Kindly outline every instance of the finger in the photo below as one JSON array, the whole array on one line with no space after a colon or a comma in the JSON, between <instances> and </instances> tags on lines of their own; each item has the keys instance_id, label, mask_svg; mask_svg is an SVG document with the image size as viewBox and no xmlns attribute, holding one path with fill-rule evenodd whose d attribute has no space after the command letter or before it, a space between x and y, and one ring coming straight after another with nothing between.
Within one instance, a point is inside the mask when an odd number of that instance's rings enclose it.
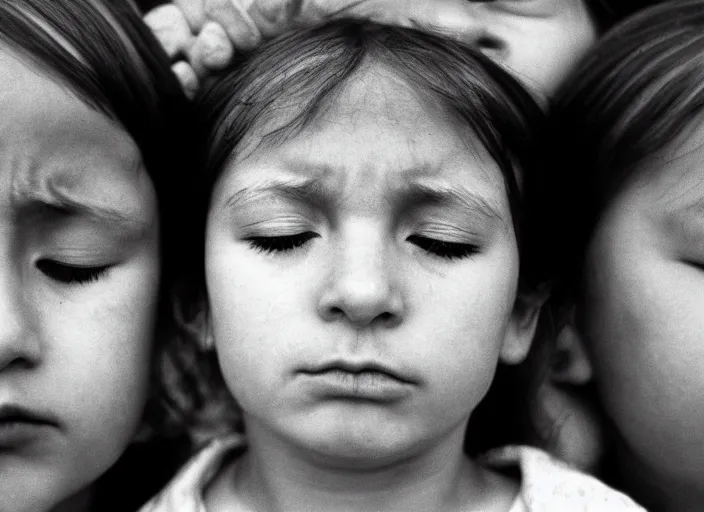
<instances>
[{"instance_id":1,"label":"finger","mask_svg":"<svg viewBox=\"0 0 704 512\"><path fill-rule=\"evenodd\" d=\"M193 34L198 34L207 20L205 14L204 1L202 0L173 0L176 5L180 8Z\"/></svg>"},{"instance_id":2,"label":"finger","mask_svg":"<svg viewBox=\"0 0 704 512\"><path fill-rule=\"evenodd\" d=\"M486 28L484 17L477 8L478 4L464 1L448 0L437 0L435 4L420 2L408 7L408 12L402 15L408 18L409 26L428 32L437 34L471 44L475 43L477 39L485 34ZM377 19L376 21L395 24L393 17L389 20Z\"/></svg>"},{"instance_id":3,"label":"finger","mask_svg":"<svg viewBox=\"0 0 704 512\"><path fill-rule=\"evenodd\" d=\"M172 59L176 58L179 54L183 54L187 53L194 39L187 22L180 9L176 6L172 4L167 4L156 8L149 12L144 16L144 20L161 44L168 56Z\"/></svg>"},{"instance_id":4,"label":"finger","mask_svg":"<svg viewBox=\"0 0 704 512\"><path fill-rule=\"evenodd\" d=\"M192 67L186 61L179 61L172 66L172 70L179 80L186 96L190 99L193 99L197 92L199 87L199 79Z\"/></svg>"},{"instance_id":5,"label":"finger","mask_svg":"<svg viewBox=\"0 0 704 512\"><path fill-rule=\"evenodd\" d=\"M245 9L241 5L238 0L205 0L205 8L206 14L209 20L219 23L225 30L230 39L233 43L236 50L247 51L254 49L261 44L262 38L260 31Z\"/></svg>"},{"instance_id":6,"label":"finger","mask_svg":"<svg viewBox=\"0 0 704 512\"><path fill-rule=\"evenodd\" d=\"M201 76L209 71L223 69L231 62L234 56L234 47L227 34L220 24L210 21L204 25L191 50L190 59L193 66L197 74Z\"/></svg>"},{"instance_id":7,"label":"finger","mask_svg":"<svg viewBox=\"0 0 704 512\"><path fill-rule=\"evenodd\" d=\"M279 35L294 28L311 26L342 18L372 19L372 15L378 11L382 12L389 8L397 10L396 4L402 4L409 0L390 0L390 7L384 2L369 0L247 0L250 4L247 11L264 37L269 38Z\"/></svg>"},{"instance_id":8,"label":"finger","mask_svg":"<svg viewBox=\"0 0 704 512\"><path fill-rule=\"evenodd\" d=\"M427 32L436 33L444 36L469 42L473 42L476 37L483 32L483 22L475 4L462 0L435 0L431 2L424 2L409 0L336 0L338 10L329 13L329 20L334 19L349 18L367 20L389 25L416 28ZM326 0L307 0L319 10L332 3Z\"/></svg>"},{"instance_id":9,"label":"finger","mask_svg":"<svg viewBox=\"0 0 704 512\"><path fill-rule=\"evenodd\" d=\"M253 0L248 8L248 14L257 26L264 38L272 38L285 32L298 25L307 25L301 19L301 13L310 14L307 9L301 9L303 3L299 0Z\"/></svg>"},{"instance_id":10,"label":"finger","mask_svg":"<svg viewBox=\"0 0 704 512\"><path fill-rule=\"evenodd\" d=\"M464 0L435 0L431 2L414 0L252 0L248 13L265 37L270 38L296 27L309 26L340 19L350 19L367 20L389 25L411 27L472 43L482 31L482 25L473 4Z\"/></svg>"}]
</instances>

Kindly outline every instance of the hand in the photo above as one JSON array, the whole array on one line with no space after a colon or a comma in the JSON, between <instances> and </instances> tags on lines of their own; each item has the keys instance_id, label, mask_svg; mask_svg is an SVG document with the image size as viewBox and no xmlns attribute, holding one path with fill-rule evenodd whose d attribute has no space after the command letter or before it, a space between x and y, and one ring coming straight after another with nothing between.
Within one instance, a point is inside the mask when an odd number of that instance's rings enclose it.
<instances>
[{"instance_id":1,"label":"hand","mask_svg":"<svg viewBox=\"0 0 704 512\"><path fill-rule=\"evenodd\" d=\"M154 9L145 15L144 20L162 45L170 59L175 62L171 68L180 81L188 97L194 97L199 85L199 79L214 70L223 69L234 57L234 47L229 35L220 24L204 19L193 18L192 12L187 19L187 11L175 4L165 4ZM196 36L192 27L197 27L198 35ZM251 44L259 44L259 39ZM246 42L241 49L246 47Z\"/></svg>"},{"instance_id":2,"label":"hand","mask_svg":"<svg viewBox=\"0 0 704 512\"><path fill-rule=\"evenodd\" d=\"M178 62L172 67L190 95L198 88L198 80L210 72L222 69L230 63L236 51L247 51L257 47L263 39L272 38L293 29L315 25L342 18L368 20L391 25L414 27L467 41L472 40L479 34L480 27L474 14L474 6L465 0L174 0L174 2L154 9L145 16L145 22L149 25L172 59L183 57L186 61Z\"/></svg>"},{"instance_id":3,"label":"hand","mask_svg":"<svg viewBox=\"0 0 704 512\"><path fill-rule=\"evenodd\" d=\"M352 19L367 20L389 25L412 27L435 32L439 32L450 37L465 39L473 37L480 28L473 14L474 8L465 0L249 0L248 13L264 37L268 38L277 36L291 29L315 25L338 19ZM190 2L194 0L184 0Z\"/></svg>"}]
</instances>

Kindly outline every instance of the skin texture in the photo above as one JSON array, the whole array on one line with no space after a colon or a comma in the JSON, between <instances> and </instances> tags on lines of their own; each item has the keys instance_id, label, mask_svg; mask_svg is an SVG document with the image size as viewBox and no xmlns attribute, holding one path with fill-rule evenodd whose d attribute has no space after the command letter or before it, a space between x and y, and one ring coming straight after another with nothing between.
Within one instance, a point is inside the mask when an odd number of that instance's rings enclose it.
<instances>
[{"instance_id":1,"label":"skin texture","mask_svg":"<svg viewBox=\"0 0 704 512\"><path fill-rule=\"evenodd\" d=\"M489 55L509 69L527 85L545 96L551 96L566 78L574 66L596 40L596 29L585 4L580 0L500 0L491 2L464 2L473 9L472 14L481 28L480 34L472 42L479 45Z\"/></svg>"},{"instance_id":2,"label":"skin texture","mask_svg":"<svg viewBox=\"0 0 704 512\"><path fill-rule=\"evenodd\" d=\"M25 408L51 420L54 425L37 428L0 422L0 510L33 511L50 510L87 486L112 465L127 446L138 427L147 393L153 326L158 293L159 263L156 197L134 142L112 121L85 105L67 90L6 49L0 48L0 217L0 414L8 404ZM64 265L96 268L107 266L107 271L90 276L91 270L76 271ZM78 276L86 282L70 282Z\"/></svg>"},{"instance_id":3,"label":"skin texture","mask_svg":"<svg viewBox=\"0 0 704 512\"><path fill-rule=\"evenodd\" d=\"M693 127L663 152L635 171L634 177L617 196L602 218L589 247L582 312L579 321L593 362L595 378L607 413L614 423L619 439L617 457L626 486L648 505L658 510L696 510L704 505L704 482L701 475L704 459L703 409L704 377L699 362L704 355L704 283L702 279L704 226L701 207L704 193L701 171L704 131L701 125Z\"/></svg>"},{"instance_id":4,"label":"skin texture","mask_svg":"<svg viewBox=\"0 0 704 512\"><path fill-rule=\"evenodd\" d=\"M174 64L174 70L188 91L193 92L198 86L198 78L227 65L236 52L250 50L260 44L263 39L274 37L294 28L310 26L342 18L369 20L387 24L415 27L428 31L436 32L476 45L497 61L504 65L540 95L550 97L577 62L597 39L596 28L585 4L580 0L498 0L494 1L440 0L425 1L413 0L245 0L241 1L205 0L178 0L174 3L158 7L146 15L145 19L170 56L185 55L189 63L182 61Z\"/></svg>"},{"instance_id":5,"label":"skin texture","mask_svg":"<svg viewBox=\"0 0 704 512\"><path fill-rule=\"evenodd\" d=\"M488 389L500 359L513 364L523 359L532 339L534 310L517 308L518 252L501 171L471 135L435 109L426 108L409 88L382 69L363 70L317 122L274 147L257 144L257 135L244 144L244 154L227 165L214 187L207 227L206 274L215 346L226 383L242 407L250 448L236 476L225 472L208 497L214 511L243 499L256 509L334 509L345 502L348 510L389 509L391 503L400 510L453 510L472 504L487 511L509 504L515 487L477 467L461 453L467 420ZM387 401L370 399L364 385L350 377L310 376L305 371L335 361L378 363L407 379L401 395ZM467 258L448 259L422 249L413 235L475 246ZM252 240L307 232L316 235L293 251L267 253L252 245ZM435 204L405 195L411 183L453 191L471 198ZM275 182L299 184L310 179L320 180L328 198L320 202L307 195L265 189ZM339 394L324 391L328 377L343 389Z\"/></svg>"}]
</instances>

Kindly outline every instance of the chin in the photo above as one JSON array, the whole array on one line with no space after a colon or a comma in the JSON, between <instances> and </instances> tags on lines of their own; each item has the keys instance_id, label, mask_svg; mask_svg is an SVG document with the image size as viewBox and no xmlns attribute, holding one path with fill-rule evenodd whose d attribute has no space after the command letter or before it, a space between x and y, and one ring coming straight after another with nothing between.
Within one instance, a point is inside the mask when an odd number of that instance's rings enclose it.
<instances>
[{"instance_id":1,"label":"chin","mask_svg":"<svg viewBox=\"0 0 704 512\"><path fill-rule=\"evenodd\" d=\"M334 467L365 470L380 469L384 467L412 457L417 450L420 443L400 435L398 430L392 433L371 427L372 428L352 430L345 429L310 432L300 443L319 462Z\"/></svg>"}]
</instances>

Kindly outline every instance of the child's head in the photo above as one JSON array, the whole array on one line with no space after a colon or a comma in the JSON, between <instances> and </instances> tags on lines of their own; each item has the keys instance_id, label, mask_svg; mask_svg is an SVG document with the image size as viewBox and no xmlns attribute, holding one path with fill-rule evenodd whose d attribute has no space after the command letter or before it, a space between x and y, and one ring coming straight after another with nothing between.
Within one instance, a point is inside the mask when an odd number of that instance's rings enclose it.
<instances>
[{"instance_id":1,"label":"child's head","mask_svg":"<svg viewBox=\"0 0 704 512\"><path fill-rule=\"evenodd\" d=\"M170 281L173 268L161 266L160 252L173 243L172 215L179 216L180 160L176 150L182 144L178 128L185 103L177 85L151 36L127 2L83 0L1 0L0 5L0 221L0 510L48 510L82 490L111 466L127 446L141 423L145 403L149 400L154 332L161 303L159 289Z\"/></svg>"},{"instance_id":2,"label":"child's head","mask_svg":"<svg viewBox=\"0 0 704 512\"><path fill-rule=\"evenodd\" d=\"M503 64L528 86L551 98L568 77L570 72L601 35L624 18L641 9L660 0L519 0L489 1L441 0L439 5L431 3L427 9L439 14L427 15L436 18L429 28L436 27L440 32L452 33L476 46L499 63ZM447 12L442 11L446 5Z\"/></svg>"},{"instance_id":3,"label":"child's head","mask_svg":"<svg viewBox=\"0 0 704 512\"><path fill-rule=\"evenodd\" d=\"M585 0L538 0L532 1L511 0L500 2L462 2L461 10L466 10L473 21L467 34L470 41L495 60L504 65L528 86L548 96L552 95L578 61L597 39L599 31L611 21L604 13L601 2L589 2ZM475 23L479 30L473 29Z\"/></svg>"},{"instance_id":4,"label":"child's head","mask_svg":"<svg viewBox=\"0 0 704 512\"><path fill-rule=\"evenodd\" d=\"M572 79L558 105L556 123L562 136L556 146L564 151L555 181L574 210L568 229L577 236L575 246L580 263L574 284L579 287L576 324L590 354L598 392L615 434L617 466L630 493L657 509L699 509L704 501L704 436L701 428L704 423L704 373L702 368L704 321L704 247L702 147L704 135L704 3L700 0L672 1L639 14L604 39Z\"/></svg>"},{"instance_id":5,"label":"child's head","mask_svg":"<svg viewBox=\"0 0 704 512\"><path fill-rule=\"evenodd\" d=\"M205 162L208 196L205 266L210 323L219 363L227 386L240 405L249 435L256 439L280 438L312 455L360 464L385 464L433 446L462 443L470 416L491 386L498 362L513 365L523 360L532 342L540 301L536 293L545 276L540 259L533 257L531 203L540 160L541 111L515 80L485 58L456 43L409 29L342 23L291 35L270 43L226 73L200 99L198 107L205 121L202 133L208 147ZM496 430L508 430L520 422L511 402L496 400L508 424L492 426ZM471 436L492 431L484 425L469 429L469 444L478 450L492 442Z\"/></svg>"}]
</instances>

